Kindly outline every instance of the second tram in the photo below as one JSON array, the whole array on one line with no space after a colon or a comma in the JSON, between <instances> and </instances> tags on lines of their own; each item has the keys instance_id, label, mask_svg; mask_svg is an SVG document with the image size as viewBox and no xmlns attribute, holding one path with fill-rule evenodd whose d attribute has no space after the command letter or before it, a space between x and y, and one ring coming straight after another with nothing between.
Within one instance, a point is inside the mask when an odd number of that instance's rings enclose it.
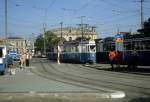
<instances>
[{"instance_id":1,"label":"second tram","mask_svg":"<svg viewBox=\"0 0 150 102\"><path fill-rule=\"evenodd\" d=\"M143 65L150 66L150 62L149 64L150 58L150 37L144 37L142 38L129 38L124 40L123 45L123 51L121 51L121 54L123 59L122 64L129 64L132 56L132 51L136 50L138 54L139 61L138 62L139 65ZM96 42L96 49L97 47L96 55L96 59L97 63L109 63L108 53L111 49L115 50L116 45L115 43L115 39L111 38L106 38L108 39L97 39Z\"/></svg>"}]
</instances>

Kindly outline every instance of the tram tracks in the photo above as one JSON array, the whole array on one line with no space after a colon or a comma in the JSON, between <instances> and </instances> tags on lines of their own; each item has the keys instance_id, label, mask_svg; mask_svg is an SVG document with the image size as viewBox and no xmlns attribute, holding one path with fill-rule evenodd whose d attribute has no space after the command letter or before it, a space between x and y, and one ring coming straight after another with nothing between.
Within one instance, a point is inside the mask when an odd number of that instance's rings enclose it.
<instances>
[{"instance_id":1,"label":"tram tracks","mask_svg":"<svg viewBox=\"0 0 150 102\"><path fill-rule=\"evenodd\" d=\"M117 89L123 90L121 89L127 90L132 92L138 92L138 90L136 91L137 87L139 89L143 89L143 90L139 92L142 92L140 93L147 94L144 90L149 90L149 88L139 87L132 85L127 85L122 83L118 83L107 81L94 79L81 76L72 74L58 70L56 67L57 66L55 63L55 67L53 64L40 62L41 64L41 68L40 70L42 71L33 71L32 69L32 72L38 75L48 79L64 83L68 84L82 87L98 91L105 90L109 91L114 92L114 90L107 90L110 89L115 89L119 90ZM130 89L126 88L128 87L132 87ZM70 67L68 64L65 66ZM101 88L101 87L105 87L106 88ZM58 66L59 67L62 65ZM120 85L117 85L118 84ZM123 87L125 88L122 88Z\"/></svg>"},{"instance_id":2,"label":"tram tracks","mask_svg":"<svg viewBox=\"0 0 150 102\"><path fill-rule=\"evenodd\" d=\"M39 76L45 78L49 80L51 80L59 82L66 84L73 85L74 86L81 87L93 90L98 92L99 89L88 86L83 85L78 83L74 81L66 80L66 77L61 76L48 70L47 71L47 67L46 69L44 65L46 63L42 64L44 63L40 63L41 67L39 71L39 68L37 69L38 68L34 69L30 69L30 71Z\"/></svg>"},{"instance_id":3,"label":"tram tracks","mask_svg":"<svg viewBox=\"0 0 150 102\"><path fill-rule=\"evenodd\" d=\"M94 72L94 70L89 70L89 69L84 67L80 65L73 65L73 66L69 64L65 64L67 68L68 67L75 67L71 69L75 69L78 70L83 69L81 70L87 73L96 74L101 74L101 76L109 76L106 78L112 77L110 78L114 77L112 78L117 78L117 81L119 79L120 80L127 79L125 80L132 79L131 81L132 83L133 78L133 76L126 76L122 74L115 73L116 74L118 75L114 75L114 73L113 74L111 73L107 73L107 71L101 71L103 72L98 71L98 73L96 69L95 71L97 72ZM138 86L140 87L137 86L131 85L130 86L131 82L130 84L127 84L119 82L120 83L116 83L117 84L121 85L119 84L123 85L121 84L128 86L136 87L139 88L150 89L150 88L146 88ZM138 81L142 80L141 81L145 80L143 81L150 81L150 80L143 78L145 79L141 78L140 80L139 76L137 79L136 76L135 77L134 75L134 80ZM93 78L90 78L90 80L101 81L102 83L103 81L104 80L102 80ZM104 82L112 83L110 82L114 83L113 81L109 82L111 81L105 81ZM82 73L77 75L80 76L80 74L82 78L83 77L82 74L83 76L83 74ZM62 69L61 72L63 72ZM70 74L73 75L73 74L74 73Z\"/></svg>"},{"instance_id":4,"label":"tram tracks","mask_svg":"<svg viewBox=\"0 0 150 102\"><path fill-rule=\"evenodd\" d=\"M141 92L145 94L145 93L148 94L144 91L146 90L150 90L150 88L148 88L137 86L124 83L118 83L109 81L99 80L94 79L90 78L84 77L77 75L70 74L66 72L61 72L63 71L58 70L54 67L50 67L53 68L57 73L60 72L58 73L63 73L65 75L70 76L68 77L72 79L71 80L75 78L78 78L77 81L82 80L83 83L86 84L90 84L94 86L103 87L110 89L115 88L116 90L120 89L118 90L122 90L122 88L120 88L120 86L124 87L124 89L129 91L133 92L134 89L134 93L138 87L138 89L142 89L142 91ZM131 89L128 89L128 87L131 87Z\"/></svg>"}]
</instances>

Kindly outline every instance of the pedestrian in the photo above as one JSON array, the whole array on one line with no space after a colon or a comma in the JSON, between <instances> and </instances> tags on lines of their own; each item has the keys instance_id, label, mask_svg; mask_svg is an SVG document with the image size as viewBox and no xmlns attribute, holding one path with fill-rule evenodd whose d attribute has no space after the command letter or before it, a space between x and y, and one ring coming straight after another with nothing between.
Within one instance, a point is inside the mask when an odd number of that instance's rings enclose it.
<instances>
[{"instance_id":1,"label":"pedestrian","mask_svg":"<svg viewBox=\"0 0 150 102\"><path fill-rule=\"evenodd\" d=\"M120 68L120 66L121 60L122 60L120 51L116 50L118 51L115 51L115 55L116 53L115 58L116 67L119 68Z\"/></svg>"},{"instance_id":2,"label":"pedestrian","mask_svg":"<svg viewBox=\"0 0 150 102\"><path fill-rule=\"evenodd\" d=\"M26 54L27 53L22 53L20 57L20 67L22 70L25 66Z\"/></svg>"},{"instance_id":3,"label":"pedestrian","mask_svg":"<svg viewBox=\"0 0 150 102\"><path fill-rule=\"evenodd\" d=\"M29 67L29 59L30 57L28 51L26 54L26 66Z\"/></svg>"},{"instance_id":4,"label":"pedestrian","mask_svg":"<svg viewBox=\"0 0 150 102\"><path fill-rule=\"evenodd\" d=\"M115 55L116 57L115 51L111 50L109 52L109 59L112 70L114 69Z\"/></svg>"},{"instance_id":5,"label":"pedestrian","mask_svg":"<svg viewBox=\"0 0 150 102\"><path fill-rule=\"evenodd\" d=\"M131 54L131 59L128 65L128 68L131 68L129 67L133 68L137 68L137 67L139 60L139 56L136 50L134 49Z\"/></svg>"},{"instance_id":6,"label":"pedestrian","mask_svg":"<svg viewBox=\"0 0 150 102\"><path fill-rule=\"evenodd\" d=\"M61 51L60 46L57 46L57 64L60 64L60 53Z\"/></svg>"}]
</instances>

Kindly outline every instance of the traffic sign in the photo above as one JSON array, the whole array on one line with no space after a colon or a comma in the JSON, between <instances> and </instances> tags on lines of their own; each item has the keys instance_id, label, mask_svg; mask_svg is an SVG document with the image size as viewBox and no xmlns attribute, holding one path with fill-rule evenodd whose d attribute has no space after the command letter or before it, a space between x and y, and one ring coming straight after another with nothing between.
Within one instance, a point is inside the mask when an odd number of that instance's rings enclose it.
<instances>
[{"instance_id":1,"label":"traffic sign","mask_svg":"<svg viewBox=\"0 0 150 102\"><path fill-rule=\"evenodd\" d=\"M116 42L120 42L118 43L122 42L122 44L124 40L123 39L123 34L118 34L114 37L116 37Z\"/></svg>"}]
</instances>

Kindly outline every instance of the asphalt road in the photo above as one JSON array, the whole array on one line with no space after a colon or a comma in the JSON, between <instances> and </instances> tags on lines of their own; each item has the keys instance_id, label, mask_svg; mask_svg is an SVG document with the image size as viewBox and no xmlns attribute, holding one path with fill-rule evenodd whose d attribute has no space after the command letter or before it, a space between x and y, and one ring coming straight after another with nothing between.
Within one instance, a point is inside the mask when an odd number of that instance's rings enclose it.
<instances>
[{"instance_id":1,"label":"asphalt road","mask_svg":"<svg viewBox=\"0 0 150 102\"><path fill-rule=\"evenodd\" d=\"M107 65L87 65L77 64L61 63L60 65L55 62L50 61L45 59L35 59L31 61L31 66L22 70L20 70L15 64L16 71L16 75L10 75L8 74L4 76L0 76L0 101L3 102L15 101L32 102L34 101L39 102L46 102L52 100L50 101L57 102L93 102L149 102L150 100L150 76L148 75L128 73L124 73L116 71L106 70L103 69L109 69ZM123 96L125 93L125 97Z\"/></svg>"}]
</instances>

